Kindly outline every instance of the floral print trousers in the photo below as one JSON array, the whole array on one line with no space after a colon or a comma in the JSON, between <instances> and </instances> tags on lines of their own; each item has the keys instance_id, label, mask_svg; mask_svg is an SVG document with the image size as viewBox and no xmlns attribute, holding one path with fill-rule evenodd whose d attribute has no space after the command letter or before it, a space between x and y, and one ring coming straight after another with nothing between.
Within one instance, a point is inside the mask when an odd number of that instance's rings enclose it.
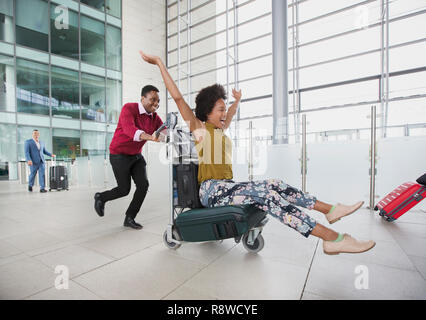
<instances>
[{"instance_id":1,"label":"floral print trousers","mask_svg":"<svg viewBox=\"0 0 426 320\"><path fill-rule=\"evenodd\" d=\"M258 181L242 182L237 183L231 180L207 180L202 182L199 193L201 204L205 207L212 207L234 205L253 204L258 208L265 211L286 225L294 229L304 236L308 237L316 225L317 221L295 206L300 206L312 210L317 200L314 196L309 195L277 179L259 180Z\"/></svg>"}]
</instances>

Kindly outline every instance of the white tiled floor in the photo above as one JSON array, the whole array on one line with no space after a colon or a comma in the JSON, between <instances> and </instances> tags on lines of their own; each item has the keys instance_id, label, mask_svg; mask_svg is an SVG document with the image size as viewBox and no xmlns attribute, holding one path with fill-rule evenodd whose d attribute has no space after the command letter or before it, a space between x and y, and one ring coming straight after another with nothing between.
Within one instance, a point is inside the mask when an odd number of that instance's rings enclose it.
<instances>
[{"instance_id":1,"label":"white tiled floor","mask_svg":"<svg viewBox=\"0 0 426 320\"><path fill-rule=\"evenodd\" d=\"M132 195L107 204L105 217L99 218L93 210L93 194L103 188L72 187L69 192L53 192L45 194L27 192L26 187L12 182L0 182L0 299L308 299L426 299L426 212L413 210L394 223L385 222L375 213L363 209L331 226L334 230L349 233L356 237L376 240L377 246L364 254L328 256L322 252L322 242L313 237L307 239L271 218L264 230L265 248L256 255L247 253L243 246L231 240L203 243L185 243L176 251L168 249L162 244L162 235L168 222L167 198L149 193L136 220L144 225L144 230L131 230L123 227L124 212ZM54 271L60 265L68 266L70 279L68 289L57 290L54 282L60 274ZM367 276L368 289L357 289L355 283L360 275ZM319 212L312 212L312 216L327 226L326 219ZM356 273L358 266L365 266L362 274Z\"/></svg>"}]
</instances>

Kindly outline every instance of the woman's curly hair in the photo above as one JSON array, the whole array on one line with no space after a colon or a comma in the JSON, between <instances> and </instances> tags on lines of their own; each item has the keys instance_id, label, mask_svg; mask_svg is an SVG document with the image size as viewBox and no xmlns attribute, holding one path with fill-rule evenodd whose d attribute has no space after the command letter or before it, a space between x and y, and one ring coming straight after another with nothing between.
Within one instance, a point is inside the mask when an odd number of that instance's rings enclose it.
<instances>
[{"instance_id":1,"label":"woman's curly hair","mask_svg":"<svg viewBox=\"0 0 426 320\"><path fill-rule=\"evenodd\" d=\"M214 85L204 88L200 91L196 97L195 102L196 103L195 114L198 119L204 122L207 120L207 117L211 112L216 102L220 99L226 100L226 92L223 86L219 84L214 84Z\"/></svg>"}]
</instances>

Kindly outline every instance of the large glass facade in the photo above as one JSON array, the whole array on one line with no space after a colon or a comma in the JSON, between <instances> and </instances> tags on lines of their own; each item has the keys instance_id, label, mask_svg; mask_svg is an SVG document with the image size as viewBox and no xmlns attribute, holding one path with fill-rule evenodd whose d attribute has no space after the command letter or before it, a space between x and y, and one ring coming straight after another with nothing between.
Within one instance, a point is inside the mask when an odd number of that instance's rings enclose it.
<instances>
[{"instance_id":1,"label":"large glass facade","mask_svg":"<svg viewBox=\"0 0 426 320\"><path fill-rule=\"evenodd\" d=\"M0 179L18 179L18 162L24 159L23 148L25 140L31 138L32 130L37 127L48 149L62 158L74 158L86 155L106 155L106 151L107 128L117 123L122 104L122 33L121 28L122 0L83 1L75 0L0 0Z\"/></svg>"},{"instance_id":2,"label":"large glass facade","mask_svg":"<svg viewBox=\"0 0 426 320\"><path fill-rule=\"evenodd\" d=\"M356 137L368 137L368 116L371 104L378 107L380 136L421 134L426 126L426 87L421 84L426 82L426 15L423 1L358 1L354 0L336 1L288 1L288 91L289 113L288 117L289 141L294 143L300 135L301 115L305 114L311 123L307 132L318 137L338 136L342 130L351 129L361 132ZM245 128L248 121L253 121L253 127L269 129L272 125L272 0L255 0L193 1L189 9L186 1L167 0L167 33L168 67L186 99L195 107L194 99L199 89L217 82L223 84L229 93L236 84L243 91L243 100L231 128L231 136L234 128ZM255 131L257 137L271 141L272 133L266 134ZM169 95L168 110L178 111ZM189 35L185 21L192 21ZM178 19L178 10L183 19ZM229 104L234 99L230 95ZM185 74L191 72L189 79Z\"/></svg>"}]
</instances>

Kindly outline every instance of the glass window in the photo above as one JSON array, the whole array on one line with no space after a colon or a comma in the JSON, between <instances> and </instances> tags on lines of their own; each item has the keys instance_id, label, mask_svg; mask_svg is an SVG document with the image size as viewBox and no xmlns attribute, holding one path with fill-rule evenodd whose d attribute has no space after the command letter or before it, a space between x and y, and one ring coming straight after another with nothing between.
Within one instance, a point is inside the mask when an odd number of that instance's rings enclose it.
<instances>
[{"instance_id":1,"label":"glass window","mask_svg":"<svg viewBox=\"0 0 426 320\"><path fill-rule=\"evenodd\" d=\"M421 98L419 99L413 99L396 101L388 102L388 125L401 125L419 123L426 123L426 111L425 107L426 103L426 98Z\"/></svg>"},{"instance_id":2,"label":"glass window","mask_svg":"<svg viewBox=\"0 0 426 320\"><path fill-rule=\"evenodd\" d=\"M13 17L13 0L4 0L0 1L0 40L8 42L14 42L14 38Z\"/></svg>"},{"instance_id":3,"label":"glass window","mask_svg":"<svg viewBox=\"0 0 426 320\"><path fill-rule=\"evenodd\" d=\"M306 68L302 68L299 72L300 82L300 88L303 88L342 81L365 77L380 74L380 52L373 53L351 58Z\"/></svg>"},{"instance_id":4,"label":"glass window","mask_svg":"<svg viewBox=\"0 0 426 320\"><path fill-rule=\"evenodd\" d=\"M254 77L264 74L271 74L272 72L272 55L245 62L240 62L239 67L239 80L243 80Z\"/></svg>"},{"instance_id":5,"label":"glass window","mask_svg":"<svg viewBox=\"0 0 426 320\"><path fill-rule=\"evenodd\" d=\"M118 121L122 106L122 85L120 81L116 80L108 79L107 82L107 97L106 104L108 115L108 122L113 123L117 123Z\"/></svg>"},{"instance_id":6,"label":"glass window","mask_svg":"<svg viewBox=\"0 0 426 320\"><path fill-rule=\"evenodd\" d=\"M106 151L105 142L106 144L105 138L106 140L106 133L104 132L87 131L83 131L81 140L83 156L87 156L104 155Z\"/></svg>"},{"instance_id":7,"label":"glass window","mask_svg":"<svg viewBox=\"0 0 426 320\"><path fill-rule=\"evenodd\" d=\"M80 2L85 4L96 9L103 11L105 11L105 0L80 0Z\"/></svg>"},{"instance_id":8,"label":"glass window","mask_svg":"<svg viewBox=\"0 0 426 320\"><path fill-rule=\"evenodd\" d=\"M52 98L51 102L52 112L52 116L58 116L68 118L80 119L79 90L79 76L78 72L70 70L52 66L51 73L51 87Z\"/></svg>"},{"instance_id":9,"label":"glass window","mask_svg":"<svg viewBox=\"0 0 426 320\"><path fill-rule=\"evenodd\" d=\"M105 122L105 79L97 76L82 73L81 91L82 115L82 119L86 120L90 120L102 122Z\"/></svg>"},{"instance_id":10,"label":"glass window","mask_svg":"<svg viewBox=\"0 0 426 320\"><path fill-rule=\"evenodd\" d=\"M370 128L371 124L371 120L367 117L371 114L370 105L359 106L344 108L339 108L305 113L307 116L307 132L321 132L333 130L340 130L360 128Z\"/></svg>"},{"instance_id":11,"label":"glass window","mask_svg":"<svg viewBox=\"0 0 426 320\"><path fill-rule=\"evenodd\" d=\"M402 75L397 76L393 76L389 78L389 98L391 99L396 97L411 96L415 95L426 94L426 71L422 72L418 72Z\"/></svg>"},{"instance_id":12,"label":"glass window","mask_svg":"<svg viewBox=\"0 0 426 320\"><path fill-rule=\"evenodd\" d=\"M268 98L266 99L262 99L244 102L242 102L239 108L240 110L240 117L248 117L262 115L271 115L272 113L273 107L273 103L272 98Z\"/></svg>"},{"instance_id":13,"label":"glass window","mask_svg":"<svg viewBox=\"0 0 426 320\"><path fill-rule=\"evenodd\" d=\"M106 11L107 13L116 17L121 18L121 0L106 0Z\"/></svg>"},{"instance_id":14,"label":"glass window","mask_svg":"<svg viewBox=\"0 0 426 320\"><path fill-rule=\"evenodd\" d=\"M357 103L371 101L377 101L379 98L378 94L379 80L374 80L372 81L361 82L338 86L303 92L301 92L301 101L302 109L313 109L323 107Z\"/></svg>"},{"instance_id":15,"label":"glass window","mask_svg":"<svg viewBox=\"0 0 426 320\"><path fill-rule=\"evenodd\" d=\"M53 131L53 140L52 138L53 146L53 152L57 157L62 158L70 158L75 160L80 154L80 132L77 130L60 129L54 128Z\"/></svg>"},{"instance_id":16,"label":"glass window","mask_svg":"<svg viewBox=\"0 0 426 320\"><path fill-rule=\"evenodd\" d=\"M299 40L301 44L333 35L354 30L358 30L362 28L366 28L370 25L380 21L380 1L373 1L373 2L334 14L299 26ZM313 6L323 6L323 1L308 1L304 4L306 8ZM330 1L330 5L334 6L341 1Z\"/></svg>"},{"instance_id":17,"label":"glass window","mask_svg":"<svg viewBox=\"0 0 426 320\"><path fill-rule=\"evenodd\" d=\"M85 16L81 16L81 60L88 63L102 67L106 66L105 65L105 25L104 23L91 18Z\"/></svg>"},{"instance_id":18,"label":"glass window","mask_svg":"<svg viewBox=\"0 0 426 320\"><path fill-rule=\"evenodd\" d=\"M25 161L25 141L32 138L32 134L34 129L38 130L40 134L40 140L45 144L46 148L49 152L52 152L52 145L50 129L48 128L36 126L18 126L18 161Z\"/></svg>"},{"instance_id":19,"label":"glass window","mask_svg":"<svg viewBox=\"0 0 426 320\"><path fill-rule=\"evenodd\" d=\"M400 71L406 69L411 69L423 67L425 66L426 46L425 42L419 43L407 46L392 48L389 51L389 72Z\"/></svg>"},{"instance_id":20,"label":"glass window","mask_svg":"<svg viewBox=\"0 0 426 320\"><path fill-rule=\"evenodd\" d=\"M15 79L14 58L6 56L0 55L0 111L4 111L15 112Z\"/></svg>"},{"instance_id":21,"label":"glass window","mask_svg":"<svg viewBox=\"0 0 426 320\"><path fill-rule=\"evenodd\" d=\"M18 112L32 113L35 114L49 115L49 73L48 66L43 64L29 61L22 59L16 59L17 67L17 86L16 90L18 107Z\"/></svg>"},{"instance_id":22,"label":"glass window","mask_svg":"<svg viewBox=\"0 0 426 320\"><path fill-rule=\"evenodd\" d=\"M411 41L425 38L426 34L426 15L425 13L401 20L394 21L389 24L389 44L390 46Z\"/></svg>"},{"instance_id":23,"label":"glass window","mask_svg":"<svg viewBox=\"0 0 426 320\"><path fill-rule=\"evenodd\" d=\"M16 126L8 124L0 124L0 162L16 161Z\"/></svg>"},{"instance_id":24,"label":"glass window","mask_svg":"<svg viewBox=\"0 0 426 320\"><path fill-rule=\"evenodd\" d=\"M121 54L122 46L121 29L108 25L107 28L106 49L107 59L107 68L119 71L121 71L121 66L122 56Z\"/></svg>"},{"instance_id":25,"label":"glass window","mask_svg":"<svg viewBox=\"0 0 426 320\"><path fill-rule=\"evenodd\" d=\"M238 129L237 138L246 140L247 144L249 137L249 124L252 120L253 137L266 137L272 135L273 127L273 121L272 117L266 117L264 118L253 119L247 120L240 120L238 125ZM243 144L244 146L244 141Z\"/></svg>"},{"instance_id":26,"label":"glass window","mask_svg":"<svg viewBox=\"0 0 426 320\"><path fill-rule=\"evenodd\" d=\"M239 87L242 92L242 99L252 98L258 96L262 96L272 94L273 87L272 76L267 76L257 79L248 81L244 81L239 83ZM232 85L230 91L230 98L229 96L230 101L233 101L232 94Z\"/></svg>"},{"instance_id":27,"label":"glass window","mask_svg":"<svg viewBox=\"0 0 426 320\"><path fill-rule=\"evenodd\" d=\"M305 46L299 48L299 65L304 66L347 56L376 49L380 49L380 27L373 27L375 28L362 29L356 32L340 37L334 38L309 45ZM289 60L289 65L293 62Z\"/></svg>"},{"instance_id":28,"label":"glass window","mask_svg":"<svg viewBox=\"0 0 426 320\"><path fill-rule=\"evenodd\" d=\"M34 0L30 1L26 0L16 0L16 43L22 45L37 49L39 50L48 51L48 38L49 26L48 5L46 1L38 0Z\"/></svg>"},{"instance_id":29,"label":"glass window","mask_svg":"<svg viewBox=\"0 0 426 320\"><path fill-rule=\"evenodd\" d=\"M78 26L78 13L67 9L62 6L52 4L51 9L51 53L79 60L79 46L78 39L79 35Z\"/></svg>"}]
</instances>

